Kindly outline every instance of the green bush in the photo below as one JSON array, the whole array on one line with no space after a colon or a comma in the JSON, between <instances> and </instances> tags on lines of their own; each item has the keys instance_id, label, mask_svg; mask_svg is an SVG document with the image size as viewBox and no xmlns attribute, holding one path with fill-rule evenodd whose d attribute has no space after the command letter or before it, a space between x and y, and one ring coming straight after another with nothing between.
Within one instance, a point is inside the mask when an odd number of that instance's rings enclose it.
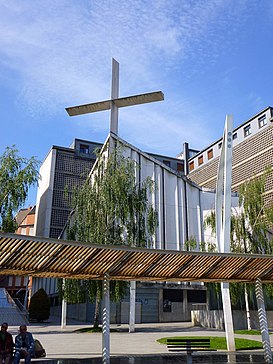
<instances>
[{"instance_id":1,"label":"green bush","mask_svg":"<svg viewBox=\"0 0 273 364\"><path fill-rule=\"evenodd\" d=\"M36 320L39 322L44 321L48 319L50 315L50 302L49 298L47 294L43 288L41 288L31 297L29 309L29 319L32 320Z\"/></svg>"}]
</instances>

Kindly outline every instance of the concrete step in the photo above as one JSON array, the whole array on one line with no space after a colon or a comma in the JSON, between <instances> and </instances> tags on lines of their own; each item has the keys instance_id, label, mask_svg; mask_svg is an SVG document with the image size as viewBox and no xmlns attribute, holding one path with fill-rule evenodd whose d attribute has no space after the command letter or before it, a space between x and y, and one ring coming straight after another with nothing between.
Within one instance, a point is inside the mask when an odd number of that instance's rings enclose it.
<instances>
[{"instance_id":1,"label":"concrete step","mask_svg":"<svg viewBox=\"0 0 273 364\"><path fill-rule=\"evenodd\" d=\"M8 309L0 309L0 323L7 322L9 326L19 326L24 324L28 325L29 323L25 316L16 310Z\"/></svg>"}]
</instances>

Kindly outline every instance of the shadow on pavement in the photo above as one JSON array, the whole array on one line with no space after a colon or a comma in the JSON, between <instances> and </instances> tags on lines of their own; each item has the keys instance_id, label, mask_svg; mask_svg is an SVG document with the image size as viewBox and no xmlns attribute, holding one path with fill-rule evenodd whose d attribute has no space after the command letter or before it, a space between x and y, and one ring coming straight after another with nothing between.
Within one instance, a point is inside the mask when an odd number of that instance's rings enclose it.
<instances>
[{"instance_id":1,"label":"shadow on pavement","mask_svg":"<svg viewBox=\"0 0 273 364\"><path fill-rule=\"evenodd\" d=\"M172 364L187 363L186 355L164 355L149 355L141 356L137 355L129 356L111 356L111 364ZM226 354L211 354L207 355L206 354L202 355L193 355L193 363L211 364L220 363L239 363L243 364L252 363L265 363L264 358L262 354L233 354L232 359ZM102 364L102 357L97 358L77 359L72 359L64 358L60 359L40 360L36 359L35 362L41 364Z\"/></svg>"}]
</instances>

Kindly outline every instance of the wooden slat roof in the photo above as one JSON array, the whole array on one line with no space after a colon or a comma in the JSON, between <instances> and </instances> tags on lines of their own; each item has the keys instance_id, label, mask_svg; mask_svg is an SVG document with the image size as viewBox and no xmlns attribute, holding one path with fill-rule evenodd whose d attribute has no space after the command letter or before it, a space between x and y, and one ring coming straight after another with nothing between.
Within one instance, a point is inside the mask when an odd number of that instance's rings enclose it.
<instances>
[{"instance_id":1,"label":"wooden slat roof","mask_svg":"<svg viewBox=\"0 0 273 364\"><path fill-rule=\"evenodd\" d=\"M124 246L116 246L89 244L55 239L2 233L0 231L0 274L15 275L30 275L34 277L50 277L92 279L103 279L104 274L108 273L111 279L119 280L160 281L199 281L206 282L210 281L245 282L254 282L258 277L264 282L273 282L273 256L266 255L232 254L173 251L135 248Z\"/></svg>"}]
</instances>

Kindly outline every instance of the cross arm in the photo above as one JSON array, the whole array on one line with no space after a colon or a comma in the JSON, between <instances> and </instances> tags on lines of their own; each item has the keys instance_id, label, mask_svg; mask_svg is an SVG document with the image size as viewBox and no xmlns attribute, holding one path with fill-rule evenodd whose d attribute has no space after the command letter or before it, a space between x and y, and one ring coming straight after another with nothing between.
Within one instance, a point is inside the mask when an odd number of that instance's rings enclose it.
<instances>
[{"instance_id":1,"label":"cross arm","mask_svg":"<svg viewBox=\"0 0 273 364\"><path fill-rule=\"evenodd\" d=\"M147 103L153 102L160 101L164 100L164 94L160 91L156 91L158 92L154 92L136 95L121 98L115 99L113 101L118 108L123 107L130 106Z\"/></svg>"},{"instance_id":2,"label":"cross arm","mask_svg":"<svg viewBox=\"0 0 273 364\"><path fill-rule=\"evenodd\" d=\"M66 110L69 115L69 116L73 116L85 114L90 113L107 110L110 110L111 100L107 100L105 101L104 101L92 103L76 106L66 108Z\"/></svg>"},{"instance_id":3,"label":"cross arm","mask_svg":"<svg viewBox=\"0 0 273 364\"><path fill-rule=\"evenodd\" d=\"M66 108L67 113L71 116L81 115L84 114L107 110L111 109L111 102L113 102L118 108L136 105L164 100L164 94L160 91L156 91L158 92L154 92L136 95L120 98L98 102L92 103L76 106Z\"/></svg>"}]
</instances>

